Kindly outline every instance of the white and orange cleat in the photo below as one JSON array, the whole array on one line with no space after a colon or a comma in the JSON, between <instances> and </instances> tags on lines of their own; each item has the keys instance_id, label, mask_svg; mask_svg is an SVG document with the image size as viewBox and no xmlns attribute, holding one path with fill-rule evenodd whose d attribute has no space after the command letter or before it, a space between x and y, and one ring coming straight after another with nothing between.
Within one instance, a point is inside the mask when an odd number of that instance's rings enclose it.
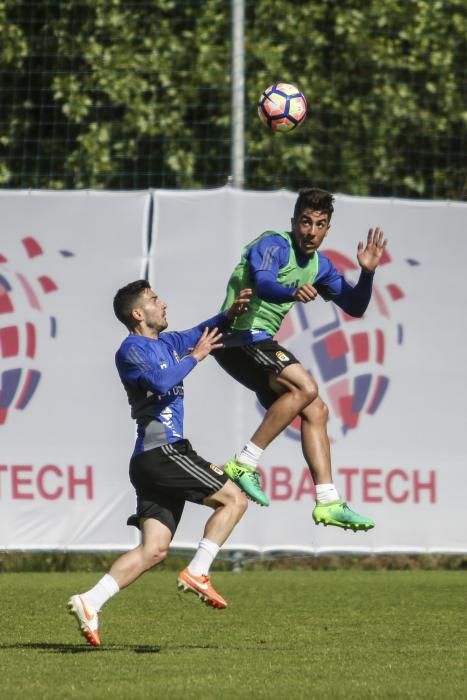
<instances>
[{"instance_id":1,"label":"white and orange cleat","mask_svg":"<svg viewBox=\"0 0 467 700\"><path fill-rule=\"evenodd\" d=\"M227 602L214 588L208 575L194 575L190 573L187 566L179 575L177 581L178 588L182 589L186 592L194 592L201 600L214 607L219 609L223 609L227 607Z\"/></svg>"},{"instance_id":2,"label":"white and orange cleat","mask_svg":"<svg viewBox=\"0 0 467 700\"><path fill-rule=\"evenodd\" d=\"M89 645L96 647L100 646L101 643L98 631L98 611L90 605L86 605L83 599L80 595L73 595L68 602L68 609L70 613L75 616L81 633L86 639Z\"/></svg>"}]
</instances>

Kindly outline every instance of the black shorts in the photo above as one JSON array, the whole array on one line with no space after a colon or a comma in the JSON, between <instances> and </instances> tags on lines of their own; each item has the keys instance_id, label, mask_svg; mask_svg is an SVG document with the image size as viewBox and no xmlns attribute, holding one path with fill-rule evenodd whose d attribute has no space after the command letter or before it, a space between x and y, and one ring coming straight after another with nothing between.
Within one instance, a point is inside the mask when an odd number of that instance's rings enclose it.
<instances>
[{"instance_id":1,"label":"black shorts","mask_svg":"<svg viewBox=\"0 0 467 700\"><path fill-rule=\"evenodd\" d=\"M206 461L195 452L188 440L181 440L176 442L151 449L132 458L130 462L130 480L136 491L137 503L137 512L128 519L127 524L139 527L139 518L153 518L166 525L174 535L183 512L185 501L201 504L205 498L220 490L228 479L217 466Z\"/></svg>"},{"instance_id":2,"label":"black shorts","mask_svg":"<svg viewBox=\"0 0 467 700\"><path fill-rule=\"evenodd\" d=\"M224 348L213 353L213 355L221 367L236 380L249 389L255 392L259 401L264 408L268 409L278 396L271 388L269 384L269 378L271 374L278 375L288 366L299 362L291 352L280 345L272 338L259 341L245 346Z\"/></svg>"}]
</instances>

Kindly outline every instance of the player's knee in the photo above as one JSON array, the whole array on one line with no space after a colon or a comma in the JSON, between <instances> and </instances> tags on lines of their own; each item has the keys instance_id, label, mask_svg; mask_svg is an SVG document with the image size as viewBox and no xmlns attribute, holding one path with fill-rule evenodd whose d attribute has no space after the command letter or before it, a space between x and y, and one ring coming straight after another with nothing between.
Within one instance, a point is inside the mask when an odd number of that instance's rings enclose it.
<instances>
[{"instance_id":1,"label":"player's knee","mask_svg":"<svg viewBox=\"0 0 467 700\"><path fill-rule=\"evenodd\" d=\"M229 484L229 488L226 500L223 504L233 511L234 511L237 521L241 519L248 507L248 499L245 493L238 488L235 484Z\"/></svg>"},{"instance_id":2,"label":"player's knee","mask_svg":"<svg viewBox=\"0 0 467 700\"><path fill-rule=\"evenodd\" d=\"M324 423L327 423L329 416L329 409L326 403L322 399L318 397L315 410L317 411L318 417L319 420Z\"/></svg>"},{"instance_id":3,"label":"player's knee","mask_svg":"<svg viewBox=\"0 0 467 700\"><path fill-rule=\"evenodd\" d=\"M245 513L248 507L248 499L245 493L239 490L238 488L238 492L235 497L235 508L237 512L237 519L239 520Z\"/></svg>"},{"instance_id":4,"label":"player's knee","mask_svg":"<svg viewBox=\"0 0 467 700\"><path fill-rule=\"evenodd\" d=\"M149 546L145 546L145 558L146 568L150 569L158 565L163 562L166 558L168 554L168 548L159 546L158 544L153 544Z\"/></svg>"},{"instance_id":5,"label":"player's knee","mask_svg":"<svg viewBox=\"0 0 467 700\"><path fill-rule=\"evenodd\" d=\"M311 378L304 383L300 389L300 393L303 407L305 407L313 403L318 397L318 388L315 382Z\"/></svg>"},{"instance_id":6,"label":"player's knee","mask_svg":"<svg viewBox=\"0 0 467 700\"><path fill-rule=\"evenodd\" d=\"M238 512L239 514L243 515L246 510L248 506L248 499L244 492L239 489L236 485L232 484L233 488L229 489L228 499L227 497L226 505Z\"/></svg>"},{"instance_id":7,"label":"player's knee","mask_svg":"<svg viewBox=\"0 0 467 700\"><path fill-rule=\"evenodd\" d=\"M322 424L326 424L328 420L329 416L329 410L327 405L318 395L315 400L307 406L304 412L304 418L309 420L315 424L319 423Z\"/></svg>"}]
</instances>

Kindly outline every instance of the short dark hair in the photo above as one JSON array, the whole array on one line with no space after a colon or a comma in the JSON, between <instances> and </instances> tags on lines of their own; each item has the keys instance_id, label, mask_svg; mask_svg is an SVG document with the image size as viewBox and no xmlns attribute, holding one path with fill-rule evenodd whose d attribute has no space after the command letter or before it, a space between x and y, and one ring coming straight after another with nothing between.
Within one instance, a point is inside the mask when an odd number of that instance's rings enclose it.
<instances>
[{"instance_id":1,"label":"short dark hair","mask_svg":"<svg viewBox=\"0 0 467 700\"><path fill-rule=\"evenodd\" d=\"M328 213L330 221L334 209L333 204L334 200L334 196L330 193L324 190L317 188L306 188L299 190L299 195L295 203L293 219L297 221L305 209L310 209L314 211L323 211Z\"/></svg>"},{"instance_id":2,"label":"short dark hair","mask_svg":"<svg viewBox=\"0 0 467 700\"><path fill-rule=\"evenodd\" d=\"M131 331L136 325L131 313L136 304L139 297L144 290L145 289L150 289L150 283L146 280L142 279L130 283L118 290L113 300L113 307L116 317L120 321Z\"/></svg>"}]
</instances>

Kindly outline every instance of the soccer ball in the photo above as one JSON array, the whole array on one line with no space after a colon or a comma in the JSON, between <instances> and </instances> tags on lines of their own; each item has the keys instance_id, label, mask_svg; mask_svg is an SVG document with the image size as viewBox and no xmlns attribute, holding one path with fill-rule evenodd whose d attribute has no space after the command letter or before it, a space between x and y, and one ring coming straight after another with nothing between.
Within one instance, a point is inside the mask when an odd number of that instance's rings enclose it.
<instances>
[{"instance_id":1,"label":"soccer ball","mask_svg":"<svg viewBox=\"0 0 467 700\"><path fill-rule=\"evenodd\" d=\"M302 124L305 119L307 111L307 103L305 97L295 85L279 82L268 87L262 94L258 104L258 114L263 123L270 129L275 132L288 132Z\"/></svg>"}]
</instances>

